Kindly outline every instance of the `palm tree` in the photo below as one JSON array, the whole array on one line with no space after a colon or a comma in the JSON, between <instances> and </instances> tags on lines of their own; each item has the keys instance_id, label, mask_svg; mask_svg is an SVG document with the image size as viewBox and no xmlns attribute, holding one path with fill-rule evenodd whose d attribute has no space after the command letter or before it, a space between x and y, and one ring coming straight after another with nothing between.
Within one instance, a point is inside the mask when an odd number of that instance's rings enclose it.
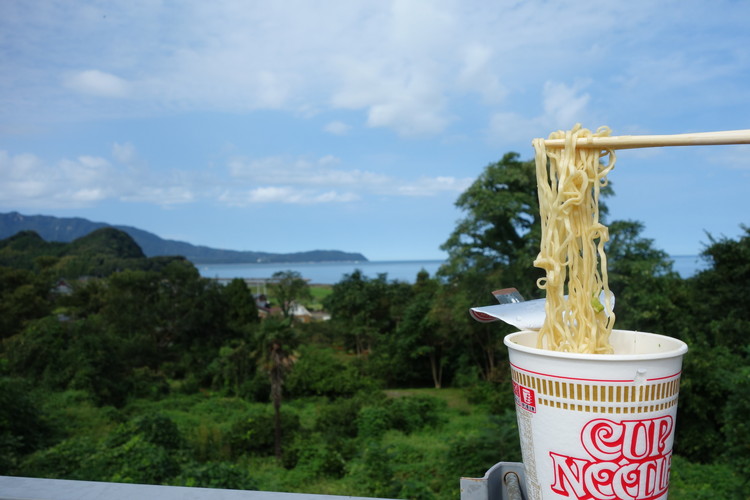
<instances>
[{"instance_id":1,"label":"palm tree","mask_svg":"<svg viewBox=\"0 0 750 500\"><path fill-rule=\"evenodd\" d=\"M281 405L283 397L283 388L284 380L298 358L295 348L298 344L297 336L288 319L281 320L273 318L269 318L263 321L256 338L256 348L254 353L260 367L268 373L271 386L271 399L274 409L274 444L275 456L279 461L282 457Z\"/></svg>"}]
</instances>

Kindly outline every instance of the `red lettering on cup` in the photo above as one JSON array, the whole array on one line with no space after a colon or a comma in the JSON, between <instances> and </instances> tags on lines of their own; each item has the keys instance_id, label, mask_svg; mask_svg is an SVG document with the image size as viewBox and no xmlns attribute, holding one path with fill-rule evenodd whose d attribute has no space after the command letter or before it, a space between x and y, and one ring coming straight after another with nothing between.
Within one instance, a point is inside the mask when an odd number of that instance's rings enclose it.
<instances>
[{"instance_id":1,"label":"red lettering on cup","mask_svg":"<svg viewBox=\"0 0 750 500\"><path fill-rule=\"evenodd\" d=\"M615 422L607 419L594 419L585 424L581 433L581 443L591 458L579 458L551 452L553 471L553 483L550 488L557 494L576 498L580 500L652 500L667 493L672 451L666 448L675 428L671 415L658 418Z\"/></svg>"}]
</instances>

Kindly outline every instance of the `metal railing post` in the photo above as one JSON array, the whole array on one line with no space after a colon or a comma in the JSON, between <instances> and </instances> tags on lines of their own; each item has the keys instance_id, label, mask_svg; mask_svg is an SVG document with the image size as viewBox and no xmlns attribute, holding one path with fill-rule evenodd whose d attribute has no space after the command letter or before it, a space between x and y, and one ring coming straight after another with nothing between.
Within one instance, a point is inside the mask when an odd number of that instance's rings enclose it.
<instances>
[{"instance_id":1,"label":"metal railing post","mask_svg":"<svg viewBox=\"0 0 750 500\"><path fill-rule=\"evenodd\" d=\"M525 473L523 464L515 462L499 462L488 470L482 478L461 478L460 482L461 488L461 500L522 500L526 499L525 482Z\"/></svg>"}]
</instances>

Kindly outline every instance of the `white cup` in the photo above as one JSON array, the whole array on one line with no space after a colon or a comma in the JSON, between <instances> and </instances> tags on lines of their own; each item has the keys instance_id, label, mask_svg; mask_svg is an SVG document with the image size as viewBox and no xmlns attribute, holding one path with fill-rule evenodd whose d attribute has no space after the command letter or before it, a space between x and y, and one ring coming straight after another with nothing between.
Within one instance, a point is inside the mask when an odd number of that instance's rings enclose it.
<instances>
[{"instance_id":1,"label":"white cup","mask_svg":"<svg viewBox=\"0 0 750 500\"><path fill-rule=\"evenodd\" d=\"M504 342L508 346L528 496L529 500L567 499L618 500L648 500L667 499L682 358L687 351L686 343L673 338L649 333L614 330L610 338L615 354L584 354L566 353L536 348L537 331L522 331L506 336Z\"/></svg>"}]
</instances>

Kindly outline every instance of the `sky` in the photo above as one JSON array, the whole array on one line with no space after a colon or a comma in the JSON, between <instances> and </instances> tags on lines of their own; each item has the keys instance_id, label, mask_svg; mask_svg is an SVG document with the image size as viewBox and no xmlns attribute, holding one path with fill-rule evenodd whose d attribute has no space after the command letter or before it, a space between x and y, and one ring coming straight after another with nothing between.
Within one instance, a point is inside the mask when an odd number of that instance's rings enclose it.
<instances>
[{"instance_id":1,"label":"sky","mask_svg":"<svg viewBox=\"0 0 750 500\"><path fill-rule=\"evenodd\" d=\"M359 252L371 260L445 259L441 247L464 214L454 206L459 195L491 164L511 150L532 159L531 140L580 123L586 128L611 127L613 135L661 134L750 129L750 2L737 0L633 0L626 2L352 0L308 1L203 0L55 1L0 0L0 212L76 217L144 229L163 237L216 248L284 253L323 249ZM750 220L750 145L622 150L609 177L616 194L607 201L611 218L641 221L654 246L673 255L696 255L714 238L737 238Z\"/></svg>"}]
</instances>

